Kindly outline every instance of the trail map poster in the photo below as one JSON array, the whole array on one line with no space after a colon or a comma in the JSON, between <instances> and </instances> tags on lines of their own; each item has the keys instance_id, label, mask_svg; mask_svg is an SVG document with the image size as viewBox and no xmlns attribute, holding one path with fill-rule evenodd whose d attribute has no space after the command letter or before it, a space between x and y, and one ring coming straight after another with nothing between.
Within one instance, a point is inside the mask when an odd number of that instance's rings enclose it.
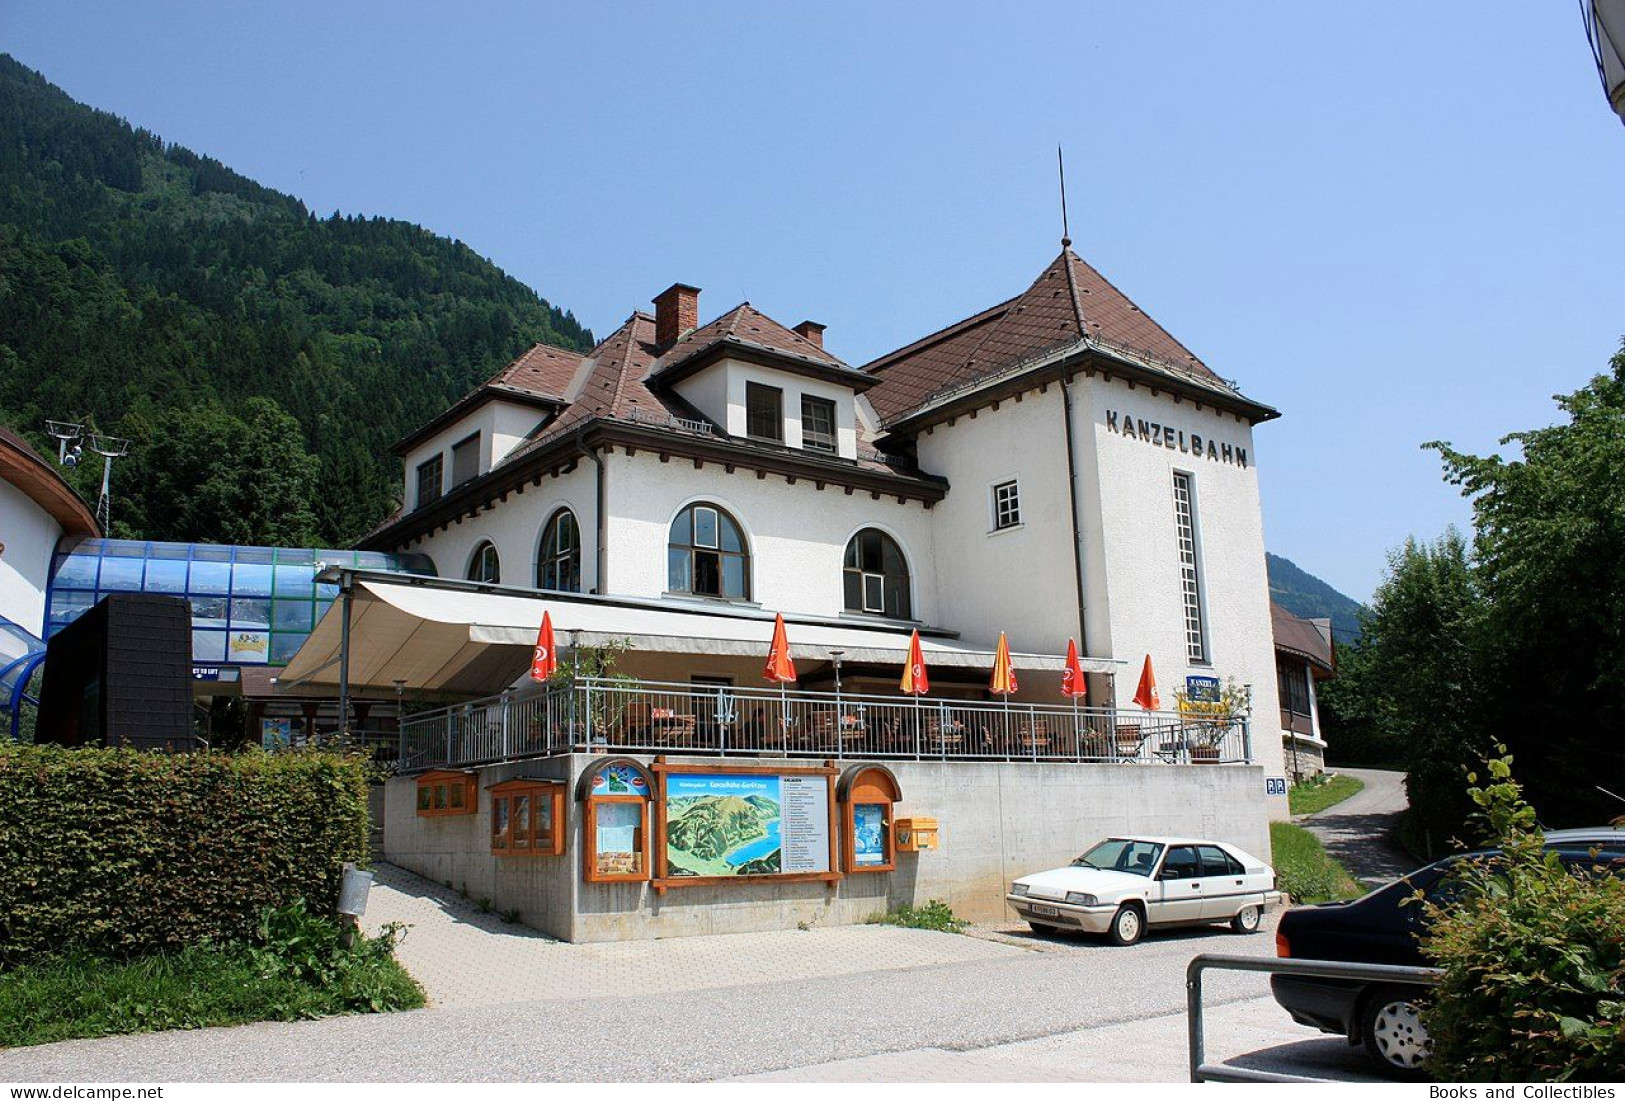
<instances>
[{"instance_id":1,"label":"trail map poster","mask_svg":"<svg viewBox=\"0 0 1625 1101\"><path fill-rule=\"evenodd\" d=\"M666 777L666 875L673 877L722 877L829 872L830 866L829 778L824 775L783 775L672 773Z\"/></svg>"}]
</instances>

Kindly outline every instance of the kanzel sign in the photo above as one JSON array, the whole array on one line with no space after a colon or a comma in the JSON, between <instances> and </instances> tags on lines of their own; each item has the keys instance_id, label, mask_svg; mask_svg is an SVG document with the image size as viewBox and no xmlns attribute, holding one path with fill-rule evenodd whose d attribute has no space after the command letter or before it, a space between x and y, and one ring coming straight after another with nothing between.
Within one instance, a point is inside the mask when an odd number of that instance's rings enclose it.
<instances>
[{"instance_id":1,"label":"kanzel sign","mask_svg":"<svg viewBox=\"0 0 1625 1101\"><path fill-rule=\"evenodd\" d=\"M1105 415L1105 425L1108 431L1172 450L1246 468L1248 464L1248 454L1246 448L1216 441L1209 437L1153 422L1108 410Z\"/></svg>"}]
</instances>

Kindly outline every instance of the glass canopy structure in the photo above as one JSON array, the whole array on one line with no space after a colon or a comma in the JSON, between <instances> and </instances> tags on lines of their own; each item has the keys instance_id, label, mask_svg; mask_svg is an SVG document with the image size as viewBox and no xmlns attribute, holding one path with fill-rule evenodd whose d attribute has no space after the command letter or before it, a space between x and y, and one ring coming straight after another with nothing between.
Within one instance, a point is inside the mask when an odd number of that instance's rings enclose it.
<instances>
[{"instance_id":1,"label":"glass canopy structure","mask_svg":"<svg viewBox=\"0 0 1625 1101\"><path fill-rule=\"evenodd\" d=\"M434 568L427 556L325 549L304 549L99 539L87 539L58 547L48 584L45 628L47 639L111 593L152 593L182 596L190 601L192 618L192 656L194 665L285 665L304 642L337 593L337 587L314 580L323 568L337 566L434 576Z\"/></svg>"}]
</instances>

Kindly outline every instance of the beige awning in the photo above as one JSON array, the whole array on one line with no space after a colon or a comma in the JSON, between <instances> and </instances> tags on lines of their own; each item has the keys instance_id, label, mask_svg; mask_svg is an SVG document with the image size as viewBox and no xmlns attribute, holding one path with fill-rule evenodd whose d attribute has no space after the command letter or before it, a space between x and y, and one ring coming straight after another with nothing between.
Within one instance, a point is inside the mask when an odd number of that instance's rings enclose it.
<instances>
[{"instance_id":1,"label":"beige awning","mask_svg":"<svg viewBox=\"0 0 1625 1101\"><path fill-rule=\"evenodd\" d=\"M772 629L772 614L663 607L654 602L633 602L482 587L423 578L399 580L356 574L353 581L349 682L353 689L391 690L398 679L409 690L477 694L498 691L520 676L527 666L544 611L550 611L561 649L574 639L589 647L628 638L637 651L720 656L765 656ZM793 654L812 656L840 648L848 663L902 664L906 658L908 632L787 619ZM283 686L339 683L343 604L336 600L278 678ZM927 666L991 669L993 653L948 639L921 636ZM1061 670L1065 659L1057 655L1012 654L1018 670ZM1087 672L1114 673L1123 664L1112 659L1086 658L1082 663Z\"/></svg>"}]
</instances>

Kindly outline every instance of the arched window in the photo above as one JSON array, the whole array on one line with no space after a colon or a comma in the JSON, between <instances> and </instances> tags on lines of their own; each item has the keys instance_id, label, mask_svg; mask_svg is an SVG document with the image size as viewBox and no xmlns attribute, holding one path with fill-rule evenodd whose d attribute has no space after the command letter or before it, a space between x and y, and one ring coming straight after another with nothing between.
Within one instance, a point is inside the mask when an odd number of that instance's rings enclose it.
<instances>
[{"instance_id":1,"label":"arched window","mask_svg":"<svg viewBox=\"0 0 1625 1101\"><path fill-rule=\"evenodd\" d=\"M537 562L536 588L566 592L581 592L581 549L578 525L572 512L567 508L561 508L550 517L543 531Z\"/></svg>"},{"instance_id":2,"label":"arched window","mask_svg":"<svg viewBox=\"0 0 1625 1101\"><path fill-rule=\"evenodd\" d=\"M910 587L907 563L896 541L877 529L865 529L854 536L846 548L844 566L844 607L850 611L880 614L899 619L911 619Z\"/></svg>"},{"instance_id":3,"label":"arched window","mask_svg":"<svg viewBox=\"0 0 1625 1101\"><path fill-rule=\"evenodd\" d=\"M467 577L471 581L493 584L500 584L500 568L497 550L489 540L480 543L476 548L471 558Z\"/></svg>"},{"instance_id":4,"label":"arched window","mask_svg":"<svg viewBox=\"0 0 1625 1101\"><path fill-rule=\"evenodd\" d=\"M668 555L668 591L743 600L750 594L749 557L740 528L734 519L715 505L701 503L689 506L678 514L670 528Z\"/></svg>"}]
</instances>

